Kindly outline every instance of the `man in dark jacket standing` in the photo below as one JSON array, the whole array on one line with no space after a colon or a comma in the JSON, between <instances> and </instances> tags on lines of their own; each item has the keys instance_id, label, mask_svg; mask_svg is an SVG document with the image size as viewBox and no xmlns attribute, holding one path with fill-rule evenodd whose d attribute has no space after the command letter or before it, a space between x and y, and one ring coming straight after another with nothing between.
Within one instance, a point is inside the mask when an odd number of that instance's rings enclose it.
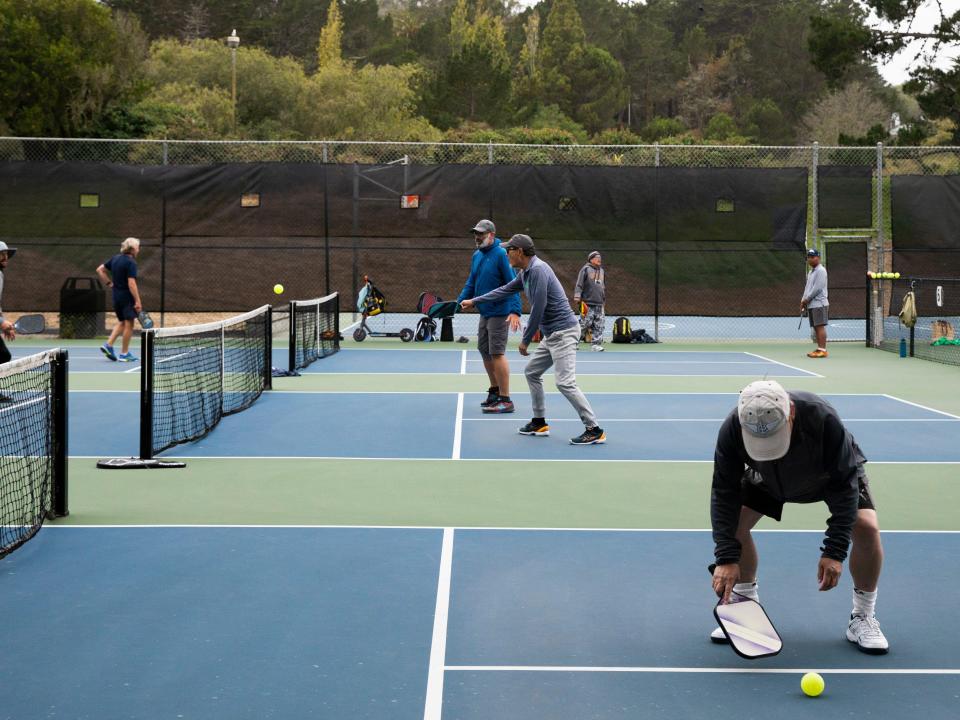
<instances>
[{"instance_id":1,"label":"man in dark jacket standing","mask_svg":"<svg viewBox=\"0 0 960 720\"><path fill-rule=\"evenodd\" d=\"M509 297L478 308L481 316L478 328L478 347L490 384L486 399L480 404L484 413L513 413L515 408L510 397L509 383L510 371L505 354L509 330L516 331L520 328L521 304L519 294L515 293ZM483 294L508 283L514 279L515 274L508 260L506 251L500 247L493 221L482 219L472 229L477 248L472 257L470 274L458 298L458 302Z\"/></svg>"},{"instance_id":2,"label":"man in dark jacket standing","mask_svg":"<svg viewBox=\"0 0 960 720\"><path fill-rule=\"evenodd\" d=\"M849 568L854 582L853 608L846 632L847 639L869 654L884 654L889 648L874 613L883 554L877 517L864 468L865 457L831 404L811 392L787 391L774 381L755 381L741 391L737 408L728 415L719 432L715 453L711 503L711 513L716 563L712 585L725 603L733 591L757 600L758 553L750 531L764 514L779 521L785 502L806 503L825 501L830 512L817 570L819 590L825 591L837 586L852 538ZM717 642L724 639L719 627L710 637Z\"/></svg>"}]
</instances>

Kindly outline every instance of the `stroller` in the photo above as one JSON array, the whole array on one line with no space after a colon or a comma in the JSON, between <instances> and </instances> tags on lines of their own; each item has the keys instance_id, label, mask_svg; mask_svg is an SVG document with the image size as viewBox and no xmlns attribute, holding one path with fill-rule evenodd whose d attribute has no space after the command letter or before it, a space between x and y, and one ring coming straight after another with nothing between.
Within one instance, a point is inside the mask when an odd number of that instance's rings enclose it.
<instances>
[{"instance_id":1,"label":"stroller","mask_svg":"<svg viewBox=\"0 0 960 720\"><path fill-rule=\"evenodd\" d=\"M361 342L368 336L373 337L398 337L404 342L411 342L414 338L414 331L406 327L397 332L381 332L371 330L366 321L368 317L377 315L383 312L386 306L386 298L374 285L367 275L363 275L364 286L359 292L357 302L357 310L362 313L361 325L353 331L354 341Z\"/></svg>"}]
</instances>

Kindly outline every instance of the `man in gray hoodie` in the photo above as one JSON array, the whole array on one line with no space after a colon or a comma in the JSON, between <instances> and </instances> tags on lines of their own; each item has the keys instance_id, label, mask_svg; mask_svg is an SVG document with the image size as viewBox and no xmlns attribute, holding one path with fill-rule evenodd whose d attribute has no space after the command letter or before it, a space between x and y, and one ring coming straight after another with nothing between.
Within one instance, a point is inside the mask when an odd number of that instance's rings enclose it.
<instances>
[{"instance_id":1,"label":"man in gray hoodie","mask_svg":"<svg viewBox=\"0 0 960 720\"><path fill-rule=\"evenodd\" d=\"M530 304L530 312L519 350L522 356L529 356L528 347L538 329L542 331L543 338L524 371L531 394L534 416L531 421L519 429L520 434L538 437L549 437L549 427L545 419L545 395L543 389L542 376L551 366L555 366L555 380L558 389L574 407L585 427L583 434L570 439L571 444L582 445L601 444L606 441L605 433L599 426L589 402L576 383L576 354L580 333L579 323L552 268L545 262L537 258L533 241L528 235L517 234L501 246L506 249L511 266L518 271L517 277L510 282L485 294L460 302L465 309L476 304L501 300L521 291L525 293Z\"/></svg>"},{"instance_id":2,"label":"man in gray hoodie","mask_svg":"<svg viewBox=\"0 0 960 720\"><path fill-rule=\"evenodd\" d=\"M605 274L602 264L602 258L599 251L595 250L589 253L586 264L581 268L575 285L573 301L575 306L579 309L581 303L586 306L586 311L581 314L581 333L583 337L589 332L593 351L603 351L603 341L605 326L604 304L605 300Z\"/></svg>"},{"instance_id":3,"label":"man in gray hoodie","mask_svg":"<svg viewBox=\"0 0 960 720\"><path fill-rule=\"evenodd\" d=\"M816 339L817 347L807 355L811 358L825 358L829 355L826 350L828 315L829 308L827 282L827 271L821 263L819 250L810 248L807 252L807 259L811 270L808 275L801 303L801 311L808 314L810 326L813 330Z\"/></svg>"}]
</instances>

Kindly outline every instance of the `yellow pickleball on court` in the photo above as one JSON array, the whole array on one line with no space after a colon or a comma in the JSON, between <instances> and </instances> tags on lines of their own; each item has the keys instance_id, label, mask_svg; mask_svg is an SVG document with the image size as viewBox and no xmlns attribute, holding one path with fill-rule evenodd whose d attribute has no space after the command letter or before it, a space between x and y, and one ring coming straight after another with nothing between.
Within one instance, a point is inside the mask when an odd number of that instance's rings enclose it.
<instances>
[{"instance_id":1,"label":"yellow pickleball on court","mask_svg":"<svg viewBox=\"0 0 960 720\"><path fill-rule=\"evenodd\" d=\"M283 293L284 291L284 287L283 285L278 283L274 285L273 290L275 294L279 295Z\"/></svg>"},{"instance_id":2,"label":"yellow pickleball on court","mask_svg":"<svg viewBox=\"0 0 960 720\"><path fill-rule=\"evenodd\" d=\"M823 692L825 685L823 677L817 673L811 672L803 675L800 685L803 692L808 696L813 697L817 697Z\"/></svg>"}]
</instances>

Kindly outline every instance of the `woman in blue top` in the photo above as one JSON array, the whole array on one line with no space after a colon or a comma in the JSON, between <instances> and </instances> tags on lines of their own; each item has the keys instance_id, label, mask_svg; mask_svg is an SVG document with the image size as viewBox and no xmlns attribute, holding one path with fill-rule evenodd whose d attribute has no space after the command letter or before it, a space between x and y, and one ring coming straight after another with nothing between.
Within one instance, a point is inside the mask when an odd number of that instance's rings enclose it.
<instances>
[{"instance_id":1,"label":"woman in blue top","mask_svg":"<svg viewBox=\"0 0 960 720\"><path fill-rule=\"evenodd\" d=\"M140 242L137 238L129 237L121 245L121 252L97 267L96 271L102 282L113 289L113 304L118 323L113 329L108 340L100 349L110 361L134 362L139 359L128 350L133 331L134 320L142 310L142 306L137 283L138 270L135 259L140 252ZM118 358L114 350L113 345L116 339L122 332L122 351Z\"/></svg>"},{"instance_id":2,"label":"woman in blue top","mask_svg":"<svg viewBox=\"0 0 960 720\"><path fill-rule=\"evenodd\" d=\"M483 413L511 413L515 410L509 392L509 365L505 355L509 330L518 331L520 324L521 303L518 293L510 297L478 307L481 316L478 329L478 347L490 384L487 397L481 404ZM472 230L478 250L473 253L470 273L465 285L458 298L459 302L488 292L513 280L515 275L506 254L495 235L496 231L493 221L484 219L479 221Z\"/></svg>"}]
</instances>

